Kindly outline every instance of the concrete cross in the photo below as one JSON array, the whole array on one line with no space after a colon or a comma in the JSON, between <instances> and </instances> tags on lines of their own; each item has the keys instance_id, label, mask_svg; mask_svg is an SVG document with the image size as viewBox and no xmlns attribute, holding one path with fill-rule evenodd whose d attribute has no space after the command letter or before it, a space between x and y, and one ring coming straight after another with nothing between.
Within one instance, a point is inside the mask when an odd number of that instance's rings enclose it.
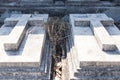
<instances>
[{"instance_id":1,"label":"concrete cross","mask_svg":"<svg viewBox=\"0 0 120 80\"><path fill-rule=\"evenodd\" d=\"M108 17L104 14L95 14L97 15L93 14L88 14L86 15L82 15L77 18L74 20L74 24L77 26L85 26L89 25L92 30L97 41L99 45L102 50L107 51L116 50L117 48L113 41L112 40L109 34L105 28L104 26L109 25L114 25L114 20L113 19Z\"/></svg>"},{"instance_id":2,"label":"concrete cross","mask_svg":"<svg viewBox=\"0 0 120 80\"><path fill-rule=\"evenodd\" d=\"M12 67L10 66L17 67L39 67L42 61L42 56L44 48L46 36L45 32L44 27L41 26L42 23L40 22L47 21L48 17L48 14L39 14L35 15L27 14L16 14L18 15L14 15L9 18L6 19L2 27L4 27L4 31L5 29L6 33L9 28L7 27L10 25L15 25L10 34L8 35L4 35L4 33L1 35L0 36L0 67ZM30 31L33 30L28 36L24 36L28 33L25 32L30 30ZM25 29L28 27L29 27L29 30ZM9 51L4 51L6 50L11 50ZM13 50L18 50L16 51L11 51ZM36 27L36 29L32 29Z\"/></svg>"},{"instance_id":3,"label":"concrete cross","mask_svg":"<svg viewBox=\"0 0 120 80\"><path fill-rule=\"evenodd\" d=\"M26 32L27 26L28 23L32 25L37 25L35 24L39 25L42 20L43 22L43 19L38 17L39 18L33 18L32 19L31 14L25 14L20 17L14 18L7 18L4 23L7 25L12 25L16 24L12 31L9 35L9 40L8 38L7 42L4 43L4 49L7 50L17 50L18 49L23 38Z\"/></svg>"}]
</instances>

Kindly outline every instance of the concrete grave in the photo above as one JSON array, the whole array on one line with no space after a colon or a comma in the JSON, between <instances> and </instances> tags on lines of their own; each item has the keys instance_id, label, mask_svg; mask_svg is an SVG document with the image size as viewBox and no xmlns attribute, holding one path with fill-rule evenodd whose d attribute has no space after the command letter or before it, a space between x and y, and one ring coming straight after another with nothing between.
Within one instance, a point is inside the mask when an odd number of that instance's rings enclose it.
<instances>
[{"instance_id":1,"label":"concrete grave","mask_svg":"<svg viewBox=\"0 0 120 80\"><path fill-rule=\"evenodd\" d=\"M80 16L77 20L76 18L74 22L75 24L76 25L81 26L83 25L79 25L80 24L82 23L83 24L83 20L84 21L84 25L83 26L84 26L85 24L90 26L94 34L96 39L99 44L100 48L105 51L112 50L116 50L117 48L113 41L112 40L109 34L105 28L104 28L103 24L106 25L111 25L111 27L114 23L114 21L110 18L109 18L104 15L99 15L95 14L97 15L92 15L88 14L88 15L85 16L87 17L81 17L80 19Z\"/></svg>"},{"instance_id":2,"label":"concrete grave","mask_svg":"<svg viewBox=\"0 0 120 80\"><path fill-rule=\"evenodd\" d=\"M8 18L4 21L4 25L0 28L0 80L38 80L50 80L51 68L51 63L52 63L51 59L51 54L50 43L46 34L45 31L43 24L45 22L47 22L48 16L48 14L14 14L9 18ZM9 75L10 74L12 75Z\"/></svg>"},{"instance_id":3,"label":"concrete grave","mask_svg":"<svg viewBox=\"0 0 120 80\"><path fill-rule=\"evenodd\" d=\"M72 28L74 41L74 45L77 50L78 55L82 54L80 55L84 57L78 59L82 59L83 58L84 60L85 52L87 57L87 55L91 58L85 57L87 58L86 60L99 61L99 60L105 62L103 61L107 62L108 60L108 63L110 58L111 60L109 61L120 61L119 55L114 55L116 54L120 54L120 37L119 39L120 34L120 30L114 25L114 21L110 18L108 17L104 14L85 14L87 15L79 14L71 14L70 17ZM84 21L87 20L86 23L87 23L86 26L80 24L83 23L78 20ZM74 26L76 25L76 21L79 21L80 25ZM88 26L88 20L90 24ZM102 49L100 45L104 46L102 47ZM96 55L97 58L95 58L95 55ZM113 56L110 55L114 54L113 55ZM104 59L102 58L103 56L104 58ZM117 47L117 51L116 49ZM80 57L79 55L78 57ZM94 58L92 58L93 56ZM84 18L81 18L82 17ZM114 51L111 51L112 50Z\"/></svg>"},{"instance_id":4,"label":"concrete grave","mask_svg":"<svg viewBox=\"0 0 120 80\"><path fill-rule=\"evenodd\" d=\"M45 41L46 37L44 28L37 24L35 26L35 24L35 22L41 24L42 24L41 21L43 22L47 21L48 15L43 15L43 17L39 16L38 15L36 19L35 16L30 14L23 14L21 15L13 15L9 18L6 19L3 26L2 25L1 30L4 26L4 30L7 32L2 33L2 31L0 37L0 66L20 66L18 67L27 66L40 66L41 62L41 58L43 53L43 48L45 44ZM29 25L33 23L34 23L32 26L33 26L33 28L29 28L31 27L27 25ZM12 29L9 31L9 28L12 25L16 25L13 27L11 27ZM5 34L7 33L8 30L10 34ZM35 27L37 29L32 30ZM34 32L34 30L38 30L36 31ZM32 33L33 31L34 33Z\"/></svg>"},{"instance_id":5,"label":"concrete grave","mask_svg":"<svg viewBox=\"0 0 120 80\"><path fill-rule=\"evenodd\" d=\"M69 72L68 75L69 75L69 79L75 79L80 80L78 79L88 80L88 78L92 80L93 79L92 75L93 76L97 75L96 78L101 80L103 77L104 76L100 77L99 74L94 73L96 74L88 73L87 71L92 69L97 70L101 69L104 67L107 67L120 66L120 31L114 24L114 20L108 17L104 14L70 14L70 18L71 28L70 32L72 36L68 38L66 46L67 48L67 61L68 65L67 68ZM107 75L106 80L109 80L110 77L109 78ZM79 74L76 77L75 73ZM105 71L104 69L103 69L104 71L100 70L102 71L101 73ZM82 71L86 70L86 72L84 72ZM98 68L101 67L103 67L102 68ZM83 68L84 70L82 70ZM111 72L110 74L112 74ZM112 80L114 80L113 78ZM79 70L81 71L78 71ZM112 79L112 76L111 77Z\"/></svg>"}]
</instances>

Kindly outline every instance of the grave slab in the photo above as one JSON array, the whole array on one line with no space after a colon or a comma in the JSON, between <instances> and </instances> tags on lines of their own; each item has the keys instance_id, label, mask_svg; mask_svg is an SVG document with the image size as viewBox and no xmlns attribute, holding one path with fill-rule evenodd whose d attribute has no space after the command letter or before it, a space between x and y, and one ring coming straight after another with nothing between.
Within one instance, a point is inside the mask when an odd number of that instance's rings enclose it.
<instances>
[{"instance_id":1,"label":"grave slab","mask_svg":"<svg viewBox=\"0 0 120 80\"><path fill-rule=\"evenodd\" d=\"M71 14L70 17L70 21L72 28L71 28L73 39L74 45L72 46L76 48L76 53L78 57L77 57L79 60L79 65L82 66L87 66L87 64L89 64L88 66L94 64L92 65L105 66L109 65L111 66L115 65L119 65L120 61L120 31L113 23L114 21L110 18L108 17L104 14ZM102 38L101 44L106 44L102 46L104 47L102 48L107 49L104 51L103 49L102 50L97 39L100 39L98 38ZM89 23L96 28L91 28L91 25L87 25L89 24L88 21L92 23ZM87 22L82 24L82 20L86 21L87 19ZM101 20L106 22L103 24L101 21ZM111 49L111 45L114 48L114 49ZM113 50L116 48L114 47L117 47L117 50ZM76 26L76 22L74 21L78 21ZM100 26L100 29L99 27L97 28L96 26ZM80 21L77 20L79 19ZM111 23L112 21L112 25ZM110 22L110 26L109 24ZM112 50L114 51L111 51Z\"/></svg>"},{"instance_id":2,"label":"grave slab","mask_svg":"<svg viewBox=\"0 0 120 80\"><path fill-rule=\"evenodd\" d=\"M43 47L44 48L46 36L44 28L42 25L37 25L37 24L32 25L32 26L26 24L28 24L29 24L29 20L30 20L34 21L34 22L37 21L38 23L41 19L43 22L47 21L48 16L47 14L45 15L39 14L40 16L39 18L37 15L38 19L37 17L35 21L34 20L35 18L35 16L30 14L31 15L27 14L23 14L21 15L17 14L19 15L15 17L13 14L12 17L8 18L10 19L10 18L14 20L13 18L15 18L15 22L18 19L20 19L15 26L6 26L6 22L0 29L3 29L3 26L5 31L4 32L0 32L1 35L0 36L0 67L40 67L41 63L46 64L48 63L43 63L42 56L44 51ZM9 47L8 44L5 43L9 43L10 45ZM26 25L28 26L27 27L26 29ZM22 16L24 17L19 17ZM10 22L12 22L11 20Z\"/></svg>"},{"instance_id":3,"label":"grave slab","mask_svg":"<svg viewBox=\"0 0 120 80\"><path fill-rule=\"evenodd\" d=\"M4 46L5 50L17 50L18 49L23 38L25 34L25 30L27 26L28 20L29 19L31 15L22 15L24 16L20 17L18 22L15 26L12 31L9 35L9 38L5 44L4 42Z\"/></svg>"},{"instance_id":4,"label":"grave slab","mask_svg":"<svg viewBox=\"0 0 120 80\"><path fill-rule=\"evenodd\" d=\"M90 26L98 43L99 43L100 48L105 51L116 50L117 48L113 41L112 40L110 36L104 27L104 26L111 25L111 27L114 23L113 19L110 18L103 14L102 15L100 14L96 14L90 15L92 14L85 14L87 15L82 15L79 17L77 18L79 19L75 19L75 26ZM104 39L103 37L104 35Z\"/></svg>"}]
</instances>

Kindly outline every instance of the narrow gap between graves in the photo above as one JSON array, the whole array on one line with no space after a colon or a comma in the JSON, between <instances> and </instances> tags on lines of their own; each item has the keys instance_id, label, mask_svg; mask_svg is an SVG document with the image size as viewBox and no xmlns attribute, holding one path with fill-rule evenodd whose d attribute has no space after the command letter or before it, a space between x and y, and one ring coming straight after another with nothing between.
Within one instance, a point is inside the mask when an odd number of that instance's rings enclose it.
<instances>
[{"instance_id":1,"label":"narrow gap between graves","mask_svg":"<svg viewBox=\"0 0 120 80\"><path fill-rule=\"evenodd\" d=\"M45 23L45 28L47 33L49 37L50 42L52 46L51 49L52 47L52 63L51 76L51 80L62 80L62 59L65 58L66 58L66 53L65 55L66 46L65 48L66 43L66 39L69 35L66 33L68 29L68 23L65 19L67 18L64 17L51 17L49 18L47 23Z\"/></svg>"}]
</instances>

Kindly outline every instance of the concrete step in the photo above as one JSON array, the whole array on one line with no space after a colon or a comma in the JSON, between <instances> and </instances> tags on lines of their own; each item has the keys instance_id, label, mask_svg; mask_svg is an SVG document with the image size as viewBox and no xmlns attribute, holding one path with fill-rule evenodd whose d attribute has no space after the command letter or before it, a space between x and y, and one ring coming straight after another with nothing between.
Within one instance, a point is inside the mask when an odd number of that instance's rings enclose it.
<instances>
[{"instance_id":1,"label":"concrete step","mask_svg":"<svg viewBox=\"0 0 120 80\"><path fill-rule=\"evenodd\" d=\"M119 75L118 77L81 77L77 78L79 77L72 79L69 80L73 80L120 80L120 79Z\"/></svg>"},{"instance_id":2,"label":"concrete step","mask_svg":"<svg viewBox=\"0 0 120 80\"><path fill-rule=\"evenodd\" d=\"M91 66L87 67L82 67L76 70L79 71L120 71L120 70L119 66L107 67L100 66L96 66L92 67Z\"/></svg>"},{"instance_id":3,"label":"concrete step","mask_svg":"<svg viewBox=\"0 0 120 80\"><path fill-rule=\"evenodd\" d=\"M0 76L0 80L46 80L45 77L38 76L26 75L15 76L11 76L7 75L9 76Z\"/></svg>"},{"instance_id":4,"label":"concrete step","mask_svg":"<svg viewBox=\"0 0 120 80\"><path fill-rule=\"evenodd\" d=\"M120 71L78 71L80 72L76 72L75 71L74 76L78 76L81 77L79 76L84 77L113 77L111 76L118 77L120 75Z\"/></svg>"}]
</instances>

